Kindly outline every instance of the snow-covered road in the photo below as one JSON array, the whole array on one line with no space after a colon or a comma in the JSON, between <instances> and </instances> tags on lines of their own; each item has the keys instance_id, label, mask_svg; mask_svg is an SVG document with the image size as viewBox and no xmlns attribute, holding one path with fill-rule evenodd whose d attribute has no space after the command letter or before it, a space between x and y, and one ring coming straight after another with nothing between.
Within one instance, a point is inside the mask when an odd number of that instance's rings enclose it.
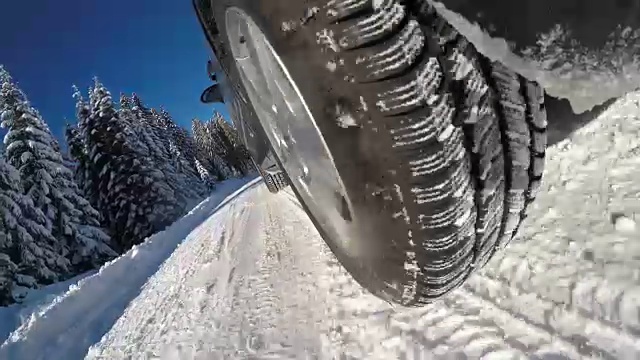
<instances>
[{"instance_id":1,"label":"snow-covered road","mask_svg":"<svg viewBox=\"0 0 640 360\"><path fill-rule=\"evenodd\" d=\"M261 183L252 182L221 203L222 195L197 209L138 250L139 254L128 254L103 269L22 326L0 348L0 359L76 359L88 352L89 359L272 359L295 358L401 359L520 358L555 359L640 359L640 242L634 216L640 216L640 93L622 98L585 128L549 149L546 181L519 238L462 288L432 306L418 309L398 309L368 294L339 266L290 192L271 195ZM108 314L108 322L99 317Z\"/></svg>"}]
</instances>

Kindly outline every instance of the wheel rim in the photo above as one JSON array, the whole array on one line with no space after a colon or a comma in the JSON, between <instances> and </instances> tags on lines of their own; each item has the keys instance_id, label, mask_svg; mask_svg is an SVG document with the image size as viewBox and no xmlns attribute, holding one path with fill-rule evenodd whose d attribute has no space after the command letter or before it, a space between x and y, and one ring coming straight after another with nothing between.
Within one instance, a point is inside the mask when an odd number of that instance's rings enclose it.
<instances>
[{"instance_id":1,"label":"wheel rim","mask_svg":"<svg viewBox=\"0 0 640 360\"><path fill-rule=\"evenodd\" d=\"M238 68L241 80L258 118L272 146L273 150L296 190L317 221L337 244L347 256L356 256L361 252L356 241L348 241L352 238L349 224L352 220L352 208L344 185L337 171L334 160L311 112L283 63L264 34L250 17L239 8L229 8L226 13L226 28L232 53Z\"/></svg>"}]
</instances>

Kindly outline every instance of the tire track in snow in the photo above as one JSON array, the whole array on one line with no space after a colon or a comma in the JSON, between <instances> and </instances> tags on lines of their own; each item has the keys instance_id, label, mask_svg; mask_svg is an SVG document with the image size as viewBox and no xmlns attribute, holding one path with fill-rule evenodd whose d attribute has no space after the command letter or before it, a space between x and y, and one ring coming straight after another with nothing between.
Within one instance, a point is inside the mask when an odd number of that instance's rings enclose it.
<instances>
[{"instance_id":1,"label":"tire track in snow","mask_svg":"<svg viewBox=\"0 0 640 360\"><path fill-rule=\"evenodd\" d=\"M485 278L482 289L494 291L511 288L522 301L525 293L536 293L535 302L547 309L562 309L554 313L538 313L536 321L541 323L574 317L574 328L565 326L559 330L567 336L583 336L588 332L589 342L618 358L639 358L640 314L640 246L637 229L616 229L615 216L635 219L640 215L639 184L637 180L640 176L640 93L636 92L617 100L595 120L552 148L548 149L547 173L539 196L532 208L519 240L513 242L505 252L498 254L481 273Z\"/></svg>"},{"instance_id":2,"label":"tire track in snow","mask_svg":"<svg viewBox=\"0 0 640 360\"><path fill-rule=\"evenodd\" d=\"M524 291L523 289L510 287L507 283L486 276L478 275L470 279L463 287L465 296L487 301L500 310L507 312L536 328L547 332L565 343L575 345L582 355L606 359L634 359L640 357L640 343L639 339L628 333L601 321L585 316L580 312L545 299L535 293Z\"/></svg>"},{"instance_id":3,"label":"tire track in snow","mask_svg":"<svg viewBox=\"0 0 640 360\"><path fill-rule=\"evenodd\" d=\"M192 252L176 252L182 256L177 258L171 263L179 266L165 272L168 276L164 276L158 280L170 283L172 290L166 298L145 296L141 298L141 308L146 309L152 309L152 314L144 321L134 312L125 312L122 318L126 320L127 316L133 316L133 322L137 318L139 328L134 331L139 334L152 334L155 327L155 321L162 321L165 326L162 331L172 330L171 327L177 318L181 317L182 305L180 295L185 289L185 284L188 284L188 279L192 279L207 266L208 262L203 266L199 263L189 263L186 259L191 258L206 259L211 255L218 260L225 245L226 233L226 227L214 228L211 233L207 234L212 228L204 227L195 231L191 239L203 238L213 240L210 244L214 246L200 246L191 248ZM229 216L243 217L243 213L234 216L236 204L232 203L229 207L229 211L225 216L225 222L229 222ZM134 339L137 341L125 341L125 344L139 344L141 339ZM207 283L207 287L216 286L215 282ZM185 265L189 266L184 270L180 268ZM159 287L158 291L163 291L164 287ZM149 300L155 300L152 304Z\"/></svg>"},{"instance_id":4,"label":"tire track in snow","mask_svg":"<svg viewBox=\"0 0 640 360\"><path fill-rule=\"evenodd\" d=\"M519 314L510 312L496 306L496 302L471 292L456 291L451 296L428 307L419 309L396 309L366 293L338 266L334 266L330 291L335 296L329 312L334 324L329 330L335 349L329 358L344 356L366 359L411 358L448 358L458 356L477 358L484 356L507 356L524 357L526 353L539 358L554 356L574 358L589 358L589 354L568 341L560 338L553 332L522 320ZM287 194L287 198L295 207L297 214L301 210L292 194Z\"/></svg>"},{"instance_id":5,"label":"tire track in snow","mask_svg":"<svg viewBox=\"0 0 640 360\"><path fill-rule=\"evenodd\" d=\"M237 264L245 270L245 274L232 283L233 293L232 306L225 312L218 312L213 315L221 320L220 337L215 340L211 351L224 358L295 358L297 353L295 347L298 343L285 338L292 331L286 330L290 324L282 320L283 309L288 308L282 304L288 292L279 288L276 280L288 285L287 275L293 272L281 261L288 256L283 255L286 250L286 239L282 239L276 231L279 224L272 218L270 204L264 200L269 198L263 188L260 193L255 195L254 202L262 205L260 217L248 222L242 226L259 227L260 233L250 238L245 236L243 239L231 238L253 255L245 258L255 264L253 271L246 271L247 265Z\"/></svg>"},{"instance_id":6,"label":"tire track in snow","mask_svg":"<svg viewBox=\"0 0 640 360\"><path fill-rule=\"evenodd\" d=\"M263 238L254 243L259 249L256 267L256 273L247 277L241 282L234 284L239 294L238 300L230 310L244 315L237 324L238 335L245 338L245 346L235 349L234 357L245 358L271 352L277 352L281 349L275 349L271 346L278 343L272 340L277 336L279 324L278 319L279 305L282 301L278 293L274 291L270 276L278 269L276 255L278 251L274 240L265 228L271 224L269 211L265 209L265 213L261 220L262 228L266 230ZM229 335L233 332L230 328Z\"/></svg>"},{"instance_id":7,"label":"tire track in snow","mask_svg":"<svg viewBox=\"0 0 640 360\"><path fill-rule=\"evenodd\" d=\"M228 273L228 259L218 262L225 254L228 243L224 241L227 232L234 229L229 225L247 217L245 205L248 194L244 194L235 202L230 203L228 210L214 215L193 232L185 241L185 245L181 246L165 263L156 275L145 286L140 295L126 310L113 327L118 328L125 328L127 331L117 332L111 331L104 336L100 342L89 351L88 358L105 359L116 359L125 358L136 354L145 358L151 357L182 356L190 349L182 349L182 344L189 344L190 328L196 331L200 330L200 312L209 308L202 308L203 300L217 300L207 295L206 290L213 287L220 288L217 283L218 278L210 273ZM207 331L215 330L215 324L207 323ZM187 299L183 295L192 289L197 290L191 292L192 297ZM103 352L100 348L108 348L107 353Z\"/></svg>"},{"instance_id":8,"label":"tire track in snow","mask_svg":"<svg viewBox=\"0 0 640 360\"><path fill-rule=\"evenodd\" d=\"M479 275L471 278L465 287L434 307L443 306L450 316L460 315L468 318L473 309L484 308L479 319L471 319L463 321L465 330L454 329L461 333L451 333L450 337L461 338L465 332L469 339L479 344L485 342L485 348L477 348L472 351L472 357L488 354L493 351L503 351L506 343L516 353L526 353L543 358L560 352L572 358L632 359L640 357L640 345L637 337L599 319L586 316L581 312L569 309L563 304L550 301L545 299L533 289L528 290L512 286L507 282L494 279L486 275ZM434 342L434 337L417 336L416 340L427 348L432 348L436 354L442 349L451 350L457 348ZM380 338L380 342L389 344L397 341L388 337ZM481 321L483 325L473 331L473 321ZM293 203L297 202L292 194L287 194L288 199ZM429 310L415 316L430 316ZM437 341L443 341L449 337L443 335ZM472 344L467 344L464 349L472 349ZM512 272L512 277L516 276L517 269ZM436 323L430 323L428 327L439 325ZM409 331L415 335L417 331L413 329ZM486 334L496 334L494 338ZM366 334L363 339L372 337Z\"/></svg>"}]
</instances>

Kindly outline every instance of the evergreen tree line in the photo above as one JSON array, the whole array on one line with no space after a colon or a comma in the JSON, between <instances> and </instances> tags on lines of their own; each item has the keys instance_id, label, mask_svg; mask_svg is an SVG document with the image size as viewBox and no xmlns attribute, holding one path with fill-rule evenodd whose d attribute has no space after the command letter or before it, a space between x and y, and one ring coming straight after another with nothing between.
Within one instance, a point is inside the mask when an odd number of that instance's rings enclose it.
<instances>
[{"instance_id":1,"label":"evergreen tree line","mask_svg":"<svg viewBox=\"0 0 640 360\"><path fill-rule=\"evenodd\" d=\"M37 110L33 107L5 69L0 66L0 122L7 132L0 150L0 306L5 306L20 300L27 289L63 280L99 266L171 224L211 192L217 182L233 177L247 176L254 171L246 149L240 142L236 131L217 113L207 123L194 119L191 133L177 125L166 110L147 107L135 93L128 96L122 93L117 104L105 86L96 79L86 95L74 86L76 122L66 125L65 136L68 151L64 151Z\"/></svg>"}]
</instances>

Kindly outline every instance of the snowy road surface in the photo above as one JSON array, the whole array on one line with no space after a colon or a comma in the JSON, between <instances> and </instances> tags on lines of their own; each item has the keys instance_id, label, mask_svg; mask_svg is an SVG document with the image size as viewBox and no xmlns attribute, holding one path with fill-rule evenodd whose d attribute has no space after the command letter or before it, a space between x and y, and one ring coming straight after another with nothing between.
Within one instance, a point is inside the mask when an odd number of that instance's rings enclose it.
<instances>
[{"instance_id":1,"label":"snowy road surface","mask_svg":"<svg viewBox=\"0 0 640 360\"><path fill-rule=\"evenodd\" d=\"M546 180L519 239L491 261L482 273L445 299L423 309L398 309L366 293L337 263L290 192L272 196L260 182L250 183L218 205L226 195L215 195L169 229L87 279L22 326L0 347L0 359L77 359L87 354L88 359L336 359L477 359L484 355L489 359L533 358L538 359L640 359L640 244L634 218L640 214L640 94L632 94L617 102L589 125L549 150Z\"/></svg>"}]
</instances>

